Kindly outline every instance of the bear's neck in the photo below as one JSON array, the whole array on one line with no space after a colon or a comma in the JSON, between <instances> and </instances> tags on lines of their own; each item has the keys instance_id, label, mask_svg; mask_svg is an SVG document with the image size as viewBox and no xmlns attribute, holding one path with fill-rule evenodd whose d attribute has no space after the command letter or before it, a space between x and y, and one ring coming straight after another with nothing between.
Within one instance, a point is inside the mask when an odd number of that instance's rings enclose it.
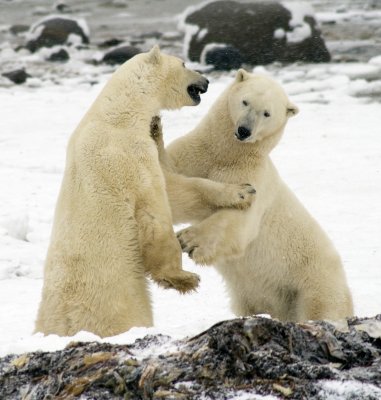
<instances>
[{"instance_id":1,"label":"bear's neck","mask_svg":"<svg viewBox=\"0 0 381 400\"><path fill-rule=\"evenodd\" d=\"M237 160L243 155L252 157L257 159L268 156L271 151L279 141L284 129L282 129L275 134L253 143L247 142L241 142L234 136L235 127L230 117L228 105L228 93L223 93L217 100L211 108L208 113L194 130L193 133L197 135L197 139L203 143L204 148L208 148L211 154L224 154L224 160L228 157L232 163ZM221 130L217 130L216 127L222 127Z\"/></svg>"},{"instance_id":2,"label":"bear's neck","mask_svg":"<svg viewBox=\"0 0 381 400\"><path fill-rule=\"evenodd\" d=\"M145 76L141 79L137 78L137 74L129 73L130 79L125 79L122 73L116 71L110 80L106 85L92 106L93 111L91 115L96 115L105 122L111 125L121 127L132 127L143 123L148 126L146 122L151 120L153 116L160 114L160 102L157 93L157 89L153 84L154 80Z\"/></svg>"}]
</instances>

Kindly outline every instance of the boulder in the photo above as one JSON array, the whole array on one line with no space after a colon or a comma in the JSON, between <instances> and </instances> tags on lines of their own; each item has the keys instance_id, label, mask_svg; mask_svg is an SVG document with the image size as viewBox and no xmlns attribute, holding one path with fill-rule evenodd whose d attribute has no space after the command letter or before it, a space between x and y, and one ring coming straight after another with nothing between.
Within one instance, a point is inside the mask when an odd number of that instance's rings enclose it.
<instances>
[{"instance_id":1,"label":"boulder","mask_svg":"<svg viewBox=\"0 0 381 400\"><path fill-rule=\"evenodd\" d=\"M223 71L227 71L236 69L240 68L243 62L243 58L239 50L232 46L224 45L212 45L214 44L205 46L205 47L201 55L201 63L209 65L213 65L215 70Z\"/></svg>"},{"instance_id":2,"label":"boulder","mask_svg":"<svg viewBox=\"0 0 381 400\"><path fill-rule=\"evenodd\" d=\"M116 38L113 38L105 40L97 45L99 46L97 47L104 48L105 48L117 46L122 43L123 43L123 40Z\"/></svg>"},{"instance_id":3,"label":"boulder","mask_svg":"<svg viewBox=\"0 0 381 400\"><path fill-rule=\"evenodd\" d=\"M29 25L19 24L15 24L10 27L9 30L12 34L17 35L21 33L27 32L29 29L30 28Z\"/></svg>"},{"instance_id":4,"label":"boulder","mask_svg":"<svg viewBox=\"0 0 381 400\"><path fill-rule=\"evenodd\" d=\"M151 39L149 38L160 39L163 35L163 33L159 31L147 31L149 32L145 32L138 35L137 37L141 39Z\"/></svg>"},{"instance_id":5,"label":"boulder","mask_svg":"<svg viewBox=\"0 0 381 400\"><path fill-rule=\"evenodd\" d=\"M287 7L278 2L257 1L259 2L241 3L236 1L224 0L209 3L193 11L185 12L181 26L186 34L185 45L188 51L188 56L191 61L200 61L203 50L209 44L223 44L231 46L238 50L243 58L243 62L255 65L269 64L275 61L288 62L294 62L299 60L307 62L326 62L330 60L330 55L321 36L313 15L313 11L309 5L297 3L287 3Z\"/></svg>"},{"instance_id":6,"label":"boulder","mask_svg":"<svg viewBox=\"0 0 381 400\"><path fill-rule=\"evenodd\" d=\"M70 57L68 53L65 49L62 48L55 52L52 52L47 59L48 61L57 62L63 62L68 61Z\"/></svg>"},{"instance_id":7,"label":"boulder","mask_svg":"<svg viewBox=\"0 0 381 400\"><path fill-rule=\"evenodd\" d=\"M288 323L261 317L240 318L221 322L194 337L176 341L164 335L147 336L130 345L120 345L105 343L70 343L66 349L53 352L37 352L20 355L9 355L0 359L0 398L5 399L60 399L71 399L75 398L105 400L115 399L210 399L255 398L265 396L289 399L353 399L372 400L381 398L381 314L373 318L353 318L332 324L326 322Z\"/></svg>"},{"instance_id":8,"label":"boulder","mask_svg":"<svg viewBox=\"0 0 381 400\"><path fill-rule=\"evenodd\" d=\"M28 77L32 77L23 69L19 69L11 71L3 73L1 75L7 78L16 84L21 84L25 83Z\"/></svg>"},{"instance_id":9,"label":"boulder","mask_svg":"<svg viewBox=\"0 0 381 400\"><path fill-rule=\"evenodd\" d=\"M29 32L30 39L27 43L26 46L32 53L43 47L52 47L57 45L70 44L74 42L76 43L89 44L89 31L86 22L83 20L75 19L64 17L49 17L34 25Z\"/></svg>"},{"instance_id":10,"label":"boulder","mask_svg":"<svg viewBox=\"0 0 381 400\"><path fill-rule=\"evenodd\" d=\"M111 65L121 64L128 60L134 56L142 52L139 48L132 46L122 46L113 49L105 54L102 60L105 63Z\"/></svg>"},{"instance_id":11,"label":"boulder","mask_svg":"<svg viewBox=\"0 0 381 400\"><path fill-rule=\"evenodd\" d=\"M65 1L61 1L59 0L54 4L54 8L58 11L62 13L70 13L71 11L70 6L66 4L66 2Z\"/></svg>"}]
</instances>

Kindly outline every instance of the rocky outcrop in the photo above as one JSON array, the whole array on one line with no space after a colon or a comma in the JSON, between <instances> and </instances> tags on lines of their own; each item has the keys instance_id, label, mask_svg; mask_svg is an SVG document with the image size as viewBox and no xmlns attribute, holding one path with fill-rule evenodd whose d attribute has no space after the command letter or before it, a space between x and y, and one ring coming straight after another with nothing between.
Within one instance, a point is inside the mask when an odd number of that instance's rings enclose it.
<instances>
[{"instance_id":1,"label":"rocky outcrop","mask_svg":"<svg viewBox=\"0 0 381 400\"><path fill-rule=\"evenodd\" d=\"M98 44L98 47L103 48L113 47L117 46L122 43L123 43L123 40L115 38L113 38L105 40Z\"/></svg>"},{"instance_id":2,"label":"rocky outcrop","mask_svg":"<svg viewBox=\"0 0 381 400\"><path fill-rule=\"evenodd\" d=\"M194 11L186 13L182 25L186 33L186 46L190 60L199 61L205 46L212 44L223 44L232 46L238 50L242 56L244 62L254 65L268 64L275 61L288 62L300 61L309 62L326 62L330 60L330 55L321 36L315 20L309 7L303 11L302 6L298 7L298 3L293 3L294 10L278 2L271 2L263 1L243 3L225 0L208 3Z\"/></svg>"},{"instance_id":3,"label":"rocky outcrop","mask_svg":"<svg viewBox=\"0 0 381 400\"><path fill-rule=\"evenodd\" d=\"M241 53L235 48L231 46L223 45L214 45L212 44L205 47L201 55L201 62L204 64L213 66L214 70L222 71L226 71L238 69L242 66L243 60Z\"/></svg>"},{"instance_id":4,"label":"rocky outcrop","mask_svg":"<svg viewBox=\"0 0 381 400\"><path fill-rule=\"evenodd\" d=\"M29 29L30 28L29 25L19 24L15 24L10 27L9 30L12 34L17 35L21 33L27 32Z\"/></svg>"},{"instance_id":5,"label":"rocky outcrop","mask_svg":"<svg viewBox=\"0 0 381 400\"><path fill-rule=\"evenodd\" d=\"M102 60L104 63L112 65L121 64L138 54L142 52L139 48L132 46L121 46L111 50L104 55Z\"/></svg>"},{"instance_id":6,"label":"rocky outcrop","mask_svg":"<svg viewBox=\"0 0 381 400\"><path fill-rule=\"evenodd\" d=\"M2 72L2 76L6 77L14 83L17 84L22 84L26 82L27 78L31 77L30 76L24 69L19 69L11 71L3 73Z\"/></svg>"},{"instance_id":7,"label":"rocky outcrop","mask_svg":"<svg viewBox=\"0 0 381 400\"><path fill-rule=\"evenodd\" d=\"M70 57L68 52L65 49L61 48L55 52L53 52L49 55L47 59L48 61L57 62L64 62L68 61Z\"/></svg>"},{"instance_id":8,"label":"rocky outcrop","mask_svg":"<svg viewBox=\"0 0 381 400\"><path fill-rule=\"evenodd\" d=\"M49 17L39 22L32 27L29 33L30 39L25 46L32 52L34 52L42 47L52 47L57 45L70 44L72 43L77 44L89 44L88 28L84 20L80 20L64 17Z\"/></svg>"},{"instance_id":9,"label":"rocky outcrop","mask_svg":"<svg viewBox=\"0 0 381 400\"><path fill-rule=\"evenodd\" d=\"M228 399L244 391L254 394L272 394L279 398L296 399L324 399L339 393L341 399L358 398L365 400L380 398L381 386L381 314L374 318L360 319L355 318L344 321L335 326L325 322L318 322L302 324L286 323L260 317L238 319L222 322L190 339L171 342L170 338L163 336L148 336L130 345L117 345L94 343L74 343L63 350L50 353L39 352L25 354L20 356L10 355L0 360L0 399L26 398L45 399L49 396L58 399L71 399L79 396L83 399L180 399L221 398ZM145 354L155 354L146 358L141 357L143 348Z\"/></svg>"}]
</instances>

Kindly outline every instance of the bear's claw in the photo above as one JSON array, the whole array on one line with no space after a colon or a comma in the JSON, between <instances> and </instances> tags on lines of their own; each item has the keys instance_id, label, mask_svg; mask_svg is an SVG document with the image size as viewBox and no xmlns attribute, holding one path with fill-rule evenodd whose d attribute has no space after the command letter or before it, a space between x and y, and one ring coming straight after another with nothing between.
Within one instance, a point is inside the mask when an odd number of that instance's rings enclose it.
<instances>
[{"instance_id":1,"label":"bear's claw","mask_svg":"<svg viewBox=\"0 0 381 400\"><path fill-rule=\"evenodd\" d=\"M199 235L196 227L192 226L177 232L177 237L181 246L183 252L188 254L188 255L196 264L203 265L212 265L215 261L216 257L215 252L215 247L212 242L204 243L201 247L199 239Z\"/></svg>"},{"instance_id":2,"label":"bear's claw","mask_svg":"<svg viewBox=\"0 0 381 400\"><path fill-rule=\"evenodd\" d=\"M247 184L226 184L223 194L222 198L219 199L220 205L222 207L227 207L241 209L245 209L249 208L254 200L254 196L256 192L255 188L251 184L245 183Z\"/></svg>"}]
</instances>

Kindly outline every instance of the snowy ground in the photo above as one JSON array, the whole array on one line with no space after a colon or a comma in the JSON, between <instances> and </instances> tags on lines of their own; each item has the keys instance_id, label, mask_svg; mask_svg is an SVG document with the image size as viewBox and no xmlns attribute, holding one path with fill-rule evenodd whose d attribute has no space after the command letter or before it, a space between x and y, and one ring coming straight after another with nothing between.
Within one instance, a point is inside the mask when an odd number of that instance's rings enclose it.
<instances>
[{"instance_id":1,"label":"snowy ground","mask_svg":"<svg viewBox=\"0 0 381 400\"><path fill-rule=\"evenodd\" d=\"M266 71L282 82L292 99L300 107L301 113L290 121L280 145L273 153L273 158L283 178L326 230L341 254L353 294L356 314L360 316L371 316L381 312L381 127L381 102L371 94L379 92L379 82L362 79L375 74L381 77L381 57L364 64L334 64L307 66L272 67ZM39 349L50 350L61 348L72 339L32 334L42 283L43 263L48 244L55 203L63 173L66 143L71 133L107 79L103 74L98 85L81 84L79 79L68 80L60 85L47 84L42 88L18 87L0 89L0 284L0 356L12 352L17 353ZM126 343L149 333L163 333L179 338L197 333L220 320L232 317L222 280L213 269L195 266L185 255L183 259L185 268L201 274L201 286L197 293L183 296L174 291L165 291L152 284L155 327L150 329L137 328L107 341ZM233 77L226 75L221 77L210 77L211 85L200 106L164 114L164 128L167 142L189 131L207 111L214 100ZM80 333L74 339L92 340L97 338L90 333Z\"/></svg>"}]
</instances>

